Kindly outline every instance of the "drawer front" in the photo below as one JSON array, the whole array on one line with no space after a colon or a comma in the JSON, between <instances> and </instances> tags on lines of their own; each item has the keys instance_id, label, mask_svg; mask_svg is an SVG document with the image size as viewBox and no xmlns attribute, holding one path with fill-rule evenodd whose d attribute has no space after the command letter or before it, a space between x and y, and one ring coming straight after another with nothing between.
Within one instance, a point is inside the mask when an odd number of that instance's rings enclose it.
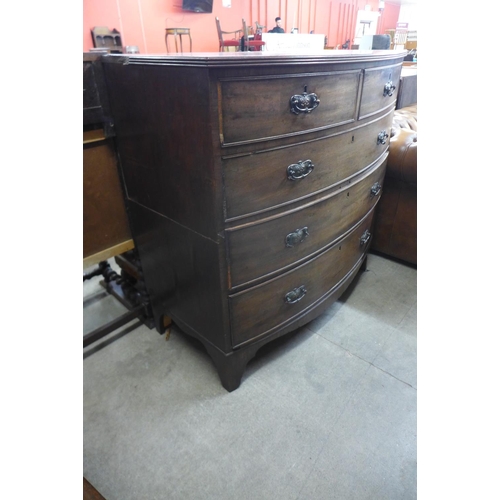
<instances>
[{"instance_id":1,"label":"drawer front","mask_svg":"<svg viewBox=\"0 0 500 500\"><path fill-rule=\"evenodd\" d=\"M230 265L230 289L280 271L318 252L344 234L368 213L379 199L384 175L387 153L377 165L361 178L339 191L290 213L228 231L226 239L228 245Z\"/></svg>"},{"instance_id":2,"label":"drawer front","mask_svg":"<svg viewBox=\"0 0 500 500\"><path fill-rule=\"evenodd\" d=\"M336 244L323 253L295 269L276 278L240 293L229 296L231 320L232 341L235 346L270 333L276 328L291 321L335 288L354 268L369 246L371 235L368 233L373 215L373 209L357 228Z\"/></svg>"},{"instance_id":3,"label":"drawer front","mask_svg":"<svg viewBox=\"0 0 500 500\"><path fill-rule=\"evenodd\" d=\"M394 108L398 93L401 70L401 65L395 65L382 68L365 70L360 108L360 119L365 118L384 109Z\"/></svg>"},{"instance_id":4,"label":"drawer front","mask_svg":"<svg viewBox=\"0 0 500 500\"><path fill-rule=\"evenodd\" d=\"M369 124L335 136L274 150L237 158L223 160L226 209L226 220L230 221L252 213L257 213L289 203L330 187L356 174L379 158L387 148L388 140L384 143L377 140L380 133L386 132L390 136L392 113Z\"/></svg>"},{"instance_id":5,"label":"drawer front","mask_svg":"<svg viewBox=\"0 0 500 500\"><path fill-rule=\"evenodd\" d=\"M299 74L231 79L219 79L220 136L222 145L230 145L260 141L334 126L354 121L356 117L357 101L361 70L340 72Z\"/></svg>"}]
</instances>

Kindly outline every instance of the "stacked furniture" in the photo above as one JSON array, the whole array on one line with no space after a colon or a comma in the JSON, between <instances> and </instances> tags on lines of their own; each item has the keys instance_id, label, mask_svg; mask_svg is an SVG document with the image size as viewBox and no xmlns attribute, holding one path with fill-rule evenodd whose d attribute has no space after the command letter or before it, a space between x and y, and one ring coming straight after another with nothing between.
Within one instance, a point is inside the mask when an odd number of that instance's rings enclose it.
<instances>
[{"instance_id":1,"label":"stacked furniture","mask_svg":"<svg viewBox=\"0 0 500 500\"><path fill-rule=\"evenodd\" d=\"M91 31L94 48L99 49L108 49L112 53L122 53L123 51L122 41L120 32L115 29L111 30L107 27L103 26L95 26Z\"/></svg>"},{"instance_id":2,"label":"stacked furniture","mask_svg":"<svg viewBox=\"0 0 500 500\"><path fill-rule=\"evenodd\" d=\"M163 318L168 315L179 328L201 341L213 360L224 387L230 392L238 387L247 364L261 346L313 320L339 298L365 264L371 241L373 215L382 191L391 127L404 51L322 51L317 54L274 56L259 52L169 55L165 56L108 55L103 58L134 241L140 258L158 332L164 332Z\"/></svg>"},{"instance_id":3,"label":"stacked furniture","mask_svg":"<svg viewBox=\"0 0 500 500\"><path fill-rule=\"evenodd\" d=\"M114 134L100 55L96 54L84 53L83 58L83 260L84 269L126 251L134 247L126 213L117 165L117 158L113 140Z\"/></svg>"},{"instance_id":4,"label":"stacked furniture","mask_svg":"<svg viewBox=\"0 0 500 500\"><path fill-rule=\"evenodd\" d=\"M113 119L110 113L109 104L102 68L102 55L83 53L83 60L83 268L88 270L92 266L99 265L95 270L84 272L83 281L101 276L105 279L101 283L108 293L112 295L128 309L126 313L84 335L83 340L83 348L99 340L111 332L137 318L151 328L152 313L143 281L140 262L135 251L127 216L114 141ZM107 260L113 258L121 269L119 274L113 270Z\"/></svg>"},{"instance_id":5,"label":"stacked furniture","mask_svg":"<svg viewBox=\"0 0 500 500\"><path fill-rule=\"evenodd\" d=\"M378 206L375 222L372 249L376 251L411 264L417 265L417 104L395 110L390 143L389 154L383 195Z\"/></svg>"}]
</instances>

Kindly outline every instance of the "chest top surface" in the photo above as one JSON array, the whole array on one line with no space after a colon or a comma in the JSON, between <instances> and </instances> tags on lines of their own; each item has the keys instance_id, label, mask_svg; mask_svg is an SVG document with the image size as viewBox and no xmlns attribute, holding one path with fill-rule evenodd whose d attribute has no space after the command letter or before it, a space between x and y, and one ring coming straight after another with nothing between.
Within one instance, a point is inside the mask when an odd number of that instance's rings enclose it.
<instances>
[{"instance_id":1,"label":"chest top surface","mask_svg":"<svg viewBox=\"0 0 500 500\"><path fill-rule=\"evenodd\" d=\"M271 66L307 63L322 63L326 64L337 63L367 63L375 61L393 60L402 61L406 54L407 50L340 50L336 51L328 50L321 50L296 54L284 53L269 53L257 51L253 52L199 52L179 54L109 54L104 57L105 62L112 62L124 64L143 64L211 67L258 66L267 65Z\"/></svg>"}]
</instances>

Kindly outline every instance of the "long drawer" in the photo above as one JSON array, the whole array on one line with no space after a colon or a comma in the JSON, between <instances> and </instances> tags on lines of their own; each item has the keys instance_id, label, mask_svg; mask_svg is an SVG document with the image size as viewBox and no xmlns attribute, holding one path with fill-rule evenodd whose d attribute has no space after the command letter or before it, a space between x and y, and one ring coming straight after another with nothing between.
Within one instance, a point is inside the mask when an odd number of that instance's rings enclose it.
<instances>
[{"instance_id":1,"label":"long drawer","mask_svg":"<svg viewBox=\"0 0 500 500\"><path fill-rule=\"evenodd\" d=\"M279 272L319 251L339 238L358 222L377 202L381 192L387 156L386 155L364 175L340 190L312 203L304 205L299 209L268 219L226 231L226 238L230 263L230 289L238 286Z\"/></svg>"},{"instance_id":2,"label":"long drawer","mask_svg":"<svg viewBox=\"0 0 500 500\"><path fill-rule=\"evenodd\" d=\"M374 208L353 231L335 245L302 265L278 277L240 293L229 295L232 339L233 346L237 346L248 341L262 337L302 313L338 286L350 273L367 250L371 236L369 232Z\"/></svg>"},{"instance_id":3,"label":"long drawer","mask_svg":"<svg viewBox=\"0 0 500 500\"><path fill-rule=\"evenodd\" d=\"M293 146L261 152L243 157L223 159L223 169L225 193L226 220L235 219L253 213L257 213L292 202L332 186L341 181L354 175L375 161L387 148L388 140L378 141L379 133L390 135L392 115L388 114L362 127L356 127L341 134L301 143Z\"/></svg>"},{"instance_id":4,"label":"long drawer","mask_svg":"<svg viewBox=\"0 0 500 500\"><path fill-rule=\"evenodd\" d=\"M219 87L219 107L221 144L228 145L246 143L291 135L333 126L354 121L356 117L361 70L331 72L257 76L241 78L221 78L218 83Z\"/></svg>"}]
</instances>

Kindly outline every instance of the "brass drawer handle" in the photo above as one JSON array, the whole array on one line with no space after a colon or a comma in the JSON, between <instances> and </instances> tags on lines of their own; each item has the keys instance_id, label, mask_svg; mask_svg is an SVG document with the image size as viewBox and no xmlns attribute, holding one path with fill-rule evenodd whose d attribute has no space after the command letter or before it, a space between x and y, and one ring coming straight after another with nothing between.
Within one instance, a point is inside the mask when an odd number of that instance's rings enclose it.
<instances>
[{"instance_id":1,"label":"brass drawer handle","mask_svg":"<svg viewBox=\"0 0 500 500\"><path fill-rule=\"evenodd\" d=\"M314 165L311 160L304 160L306 161L299 160L298 163L289 165L287 168L287 178L292 181L299 180L304 178L311 173L314 168Z\"/></svg>"},{"instance_id":2,"label":"brass drawer handle","mask_svg":"<svg viewBox=\"0 0 500 500\"><path fill-rule=\"evenodd\" d=\"M396 88L393 84L392 80L390 81L389 81L385 84L384 89L383 96L392 96Z\"/></svg>"},{"instance_id":3,"label":"brass drawer handle","mask_svg":"<svg viewBox=\"0 0 500 500\"><path fill-rule=\"evenodd\" d=\"M304 297L307 292L305 285L301 285L301 286L289 292L285 295L285 302L289 304L291 304L295 303L299 301Z\"/></svg>"},{"instance_id":4,"label":"brass drawer handle","mask_svg":"<svg viewBox=\"0 0 500 500\"><path fill-rule=\"evenodd\" d=\"M288 234L285 239L286 247L291 247L295 246L295 245L303 242L309 235L308 231L308 227L304 227L301 229L297 229L293 232Z\"/></svg>"},{"instance_id":5,"label":"brass drawer handle","mask_svg":"<svg viewBox=\"0 0 500 500\"><path fill-rule=\"evenodd\" d=\"M370 194L372 195L370 196L377 196L380 192L382 188L382 185L377 181L371 188Z\"/></svg>"},{"instance_id":6,"label":"brass drawer handle","mask_svg":"<svg viewBox=\"0 0 500 500\"><path fill-rule=\"evenodd\" d=\"M299 94L293 95L290 99L290 111L295 114L305 113L309 113L318 107L320 101L316 93L307 93L307 86L305 86L303 94Z\"/></svg>"},{"instance_id":7,"label":"brass drawer handle","mask_svg":"<svg viewBox=\"0 0 500 500\"><path fill-rule=\"evenodd\" d=\"M363 246L367 244L371 237L371 233L367 230L365 230L365 231L361 237L360 240L360 246Z\"/></svg>"},{"instance_id":8,"label":"brass drawer handle","mask_svg":"<svg viewBox=\"0 0 500 500\"><path fill-rule=\"evenodd\" d=\"M387 132L384 130L378 134L377 143L378 145L382 144L385 145L389 136Z\"/></svg>"}]
</instances>

